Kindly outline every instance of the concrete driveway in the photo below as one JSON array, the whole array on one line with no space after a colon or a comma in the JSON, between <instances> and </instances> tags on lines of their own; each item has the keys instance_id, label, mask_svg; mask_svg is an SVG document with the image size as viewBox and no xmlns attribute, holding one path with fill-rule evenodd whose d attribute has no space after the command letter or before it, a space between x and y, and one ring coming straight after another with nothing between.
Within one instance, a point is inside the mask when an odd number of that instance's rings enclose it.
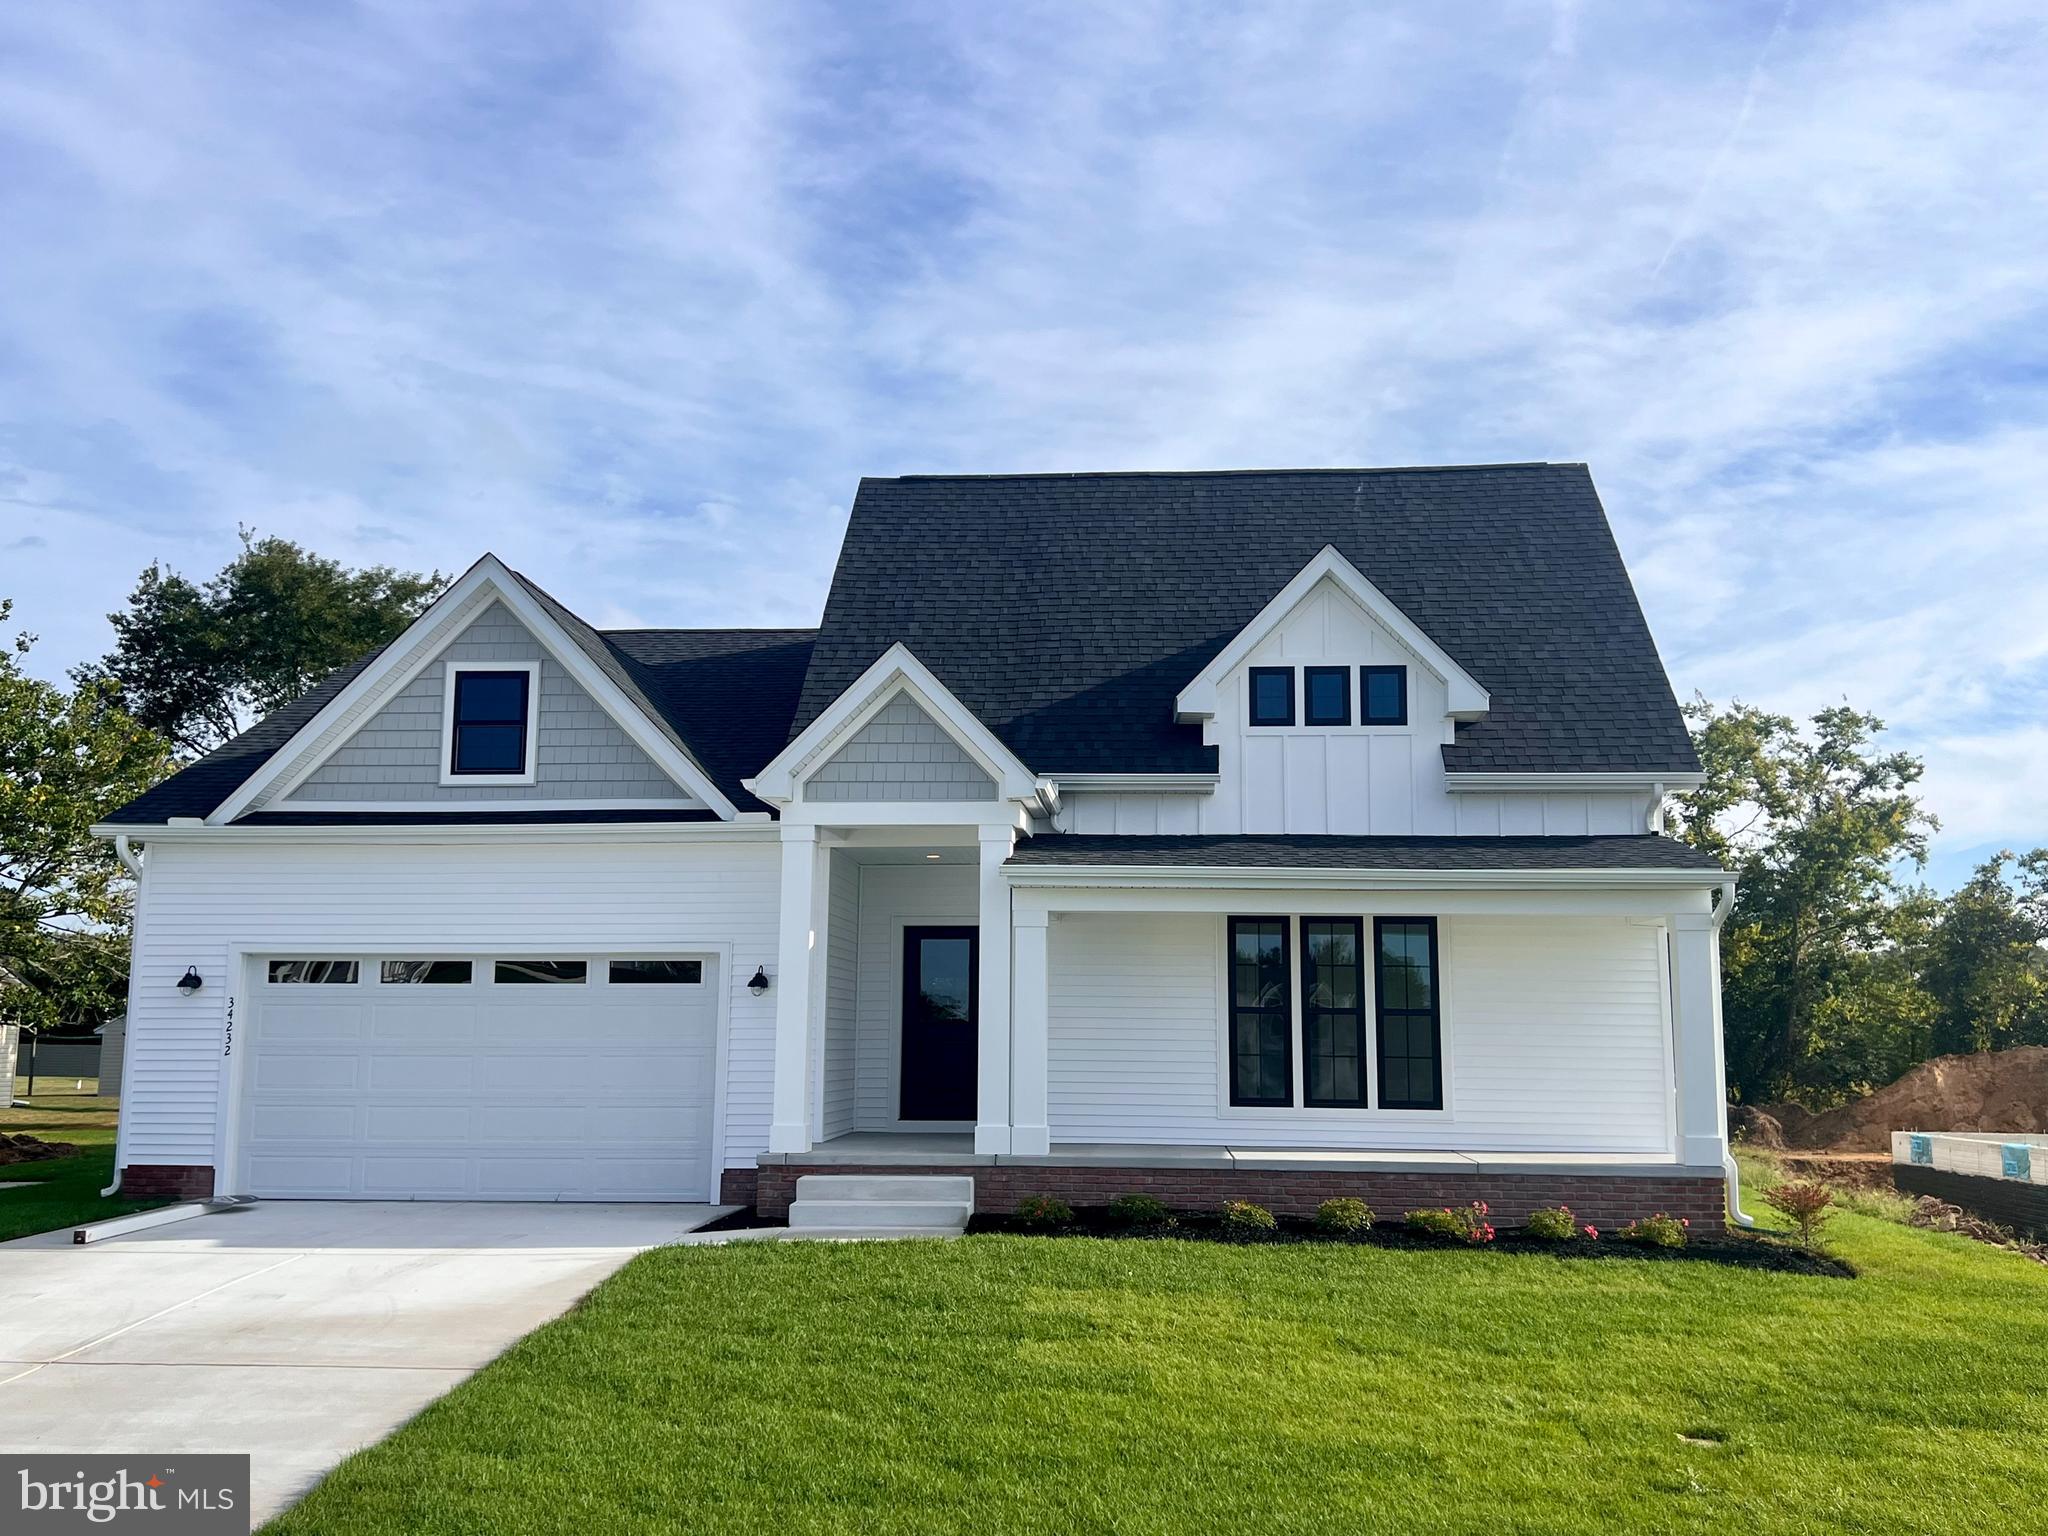
<instances>
[{"instance_id":1,"label":"concrete driveway","mask_svg":"<svg viewBox=\"0 0 2048 1536\"><path fill-rule=\"evenodd\" d=\"M637 1253L680 1237L726 1209L711 1206L279 1202L194 1219L80 1248L65 1231L0 1246L0 1450L133 1453L250 1452L255 1523L285 1508L345 1455L383 1437L529 1331L558 1315Z\"/></svg>"}]
</instances>

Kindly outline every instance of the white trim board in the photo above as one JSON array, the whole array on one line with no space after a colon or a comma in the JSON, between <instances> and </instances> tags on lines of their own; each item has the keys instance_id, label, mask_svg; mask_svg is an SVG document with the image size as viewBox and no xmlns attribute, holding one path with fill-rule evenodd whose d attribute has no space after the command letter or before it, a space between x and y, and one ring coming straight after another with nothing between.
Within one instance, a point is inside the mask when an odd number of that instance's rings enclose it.
<instances>
[{"instance_id":1,"label":"white trim board","mask_svg":"<svg viewBox=\"0 0 2048 1536\"><path fill-rule=\"evenodd\" d=\"M664 772L723 818L732 819L738 810L705 772L574 642L501 561L487 553L253 774L204 819L219 827L263 804L286 797L326 759L378 705L422 672L490 600L502 602L543 648Z\"/></svg>"},{"instance_id":2,"label":"white trim board","mask_svg":"<svg viewBox=\"0 0 2048 1536\"><path fill-rule=\"evenodd\" d=\"M536 660L498 663L448 664L443 667L444 690L439 758L439 781L442 787L481 786L530 786L536 784L541 715L541 663ZM454 769L457 683L461 675L521 671L526 677L523 766L518 773L457 773Z\"/></svg>"}]
</instances>

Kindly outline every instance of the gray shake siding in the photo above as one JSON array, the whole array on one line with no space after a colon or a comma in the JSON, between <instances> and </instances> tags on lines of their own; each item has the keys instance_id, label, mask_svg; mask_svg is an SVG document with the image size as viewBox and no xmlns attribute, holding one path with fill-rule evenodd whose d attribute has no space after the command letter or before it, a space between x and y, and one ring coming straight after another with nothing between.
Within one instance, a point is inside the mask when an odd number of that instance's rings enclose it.
<instances>
[{"instance_id":1,"label":"gray shake siding","mask_svg":"<svg viewBox=\"0 0 2048 1536\"><path fill-rule=\"evenodd\" d=\"M802 793L806 801L942 801L991 800L997 797L995 781L913 699L898 695L807 780Z\"/></svg>"},{"instance_id":2,"label":"gray shake siding","mask_svg":"<svg viewBox=\"0 0 2048 1536\"><path fill-rule=\"evenodd\" d=\"M693 798L665 774L502 605L494 602L413 680L360 727L284 803L564 800L600 800L690 802ZM442 785L445 662L469 665L540 661L535 785Z\"/></svg>"}]
</instances>

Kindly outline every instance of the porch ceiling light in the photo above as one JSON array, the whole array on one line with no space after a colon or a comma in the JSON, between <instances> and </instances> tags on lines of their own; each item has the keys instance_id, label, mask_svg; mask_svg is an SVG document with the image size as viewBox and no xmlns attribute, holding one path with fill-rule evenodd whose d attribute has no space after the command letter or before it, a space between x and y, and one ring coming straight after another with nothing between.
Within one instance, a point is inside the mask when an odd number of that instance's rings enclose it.
<instances>
[{"instance_id":1,"label":"porch ceiling light","mask_svg":"<svg viewBox=\"0 0 2048 1536\"><path fill-rule=\"evenodd\" d=\"M195 968L189 966L176 984L177 990L183 995L188 997L200 990L203 985L203 979Z\"/></svg>"},{"instance_id":2,"label":"porch ceiling light","mask_svg":"<svg viewBox=\"0 0 2048 1536\"><path fill-rule=\"evenodd\" d=\"M747 984L748 989L756 998L764 995L769 988L770 982L764 967L759 965Z\"/></svg>"}]
</instances>

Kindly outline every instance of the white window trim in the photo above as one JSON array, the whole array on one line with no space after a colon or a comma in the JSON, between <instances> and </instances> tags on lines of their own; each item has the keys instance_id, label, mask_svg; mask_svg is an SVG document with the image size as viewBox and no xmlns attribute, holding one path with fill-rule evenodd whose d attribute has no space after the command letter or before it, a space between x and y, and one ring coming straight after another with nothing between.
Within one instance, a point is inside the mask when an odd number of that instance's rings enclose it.
<instances>
[{"instance_id":1,"label":"white window trim","mask_svg":"<svg viewBox=\"0 0 2048 1536\"><path fill-rule=\"evenodd\" d=\"M1451 981L1452 923L1439 911L1288 912L1281 914L1288 924L1290 967L1289 1031L1293 1102L1289 1105L1239 1106L1231 1102L1229 922L1233 915L1267 916L1248 905L1242 912L1217 914L1212 932L1216 987L1216 1098L1218 1118L1263 1123L1276 1129L1299 1123L1349 1123L1442 1124L1454 1122L1454 1000ZM1436 926L1441 1107L1434 1109L1387 1109L1379 1107L1377 985L1377 950L1373 942L1373 918L1434 917ZM1303 918L1354 917L1362 926L1361 984L1365 989L1367 1107L1310 1107L1305 1104L1301 986L1301 922Z\"/></svg>"},{"instance_id":2,"label":"white window trim","mask_svg":"<svg viewBox=\"0 0 2048 1536\"><path fill-rule=\"evenodd\" d=\"M538 661L485 662L465 663L444 660L444 703L440 753L440 784L444 787L534 785L537 781L537 753L541 714L540 683L542 663ZM522 671L527 674L527 721L524 768L520 773L454 773L455 709L457 679L463 673L509 672Z\"/></svg>"}]
</instances>

